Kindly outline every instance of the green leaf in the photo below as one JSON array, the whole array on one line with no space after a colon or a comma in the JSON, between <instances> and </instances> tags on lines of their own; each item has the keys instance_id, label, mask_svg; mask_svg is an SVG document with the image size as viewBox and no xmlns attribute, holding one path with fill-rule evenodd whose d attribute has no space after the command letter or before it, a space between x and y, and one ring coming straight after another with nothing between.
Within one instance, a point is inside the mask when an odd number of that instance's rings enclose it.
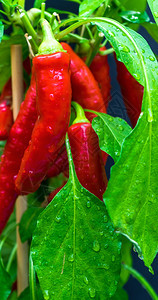
<instances>
[{"instance_id":1,"label":"green leaf","mask_svg":"<svg viewBox=\"0 0 158 300\"><path fill-rule=\"evenodd\" d=\"M30 289L28 286L20 295L18 298L18 300L31 300L30 293Z\"/></svg>"},{"instance_id":2,"label":"green leaf","mask_svg":"<svg viewBox=\"0 0 158 300\"><path fill-rule=\"evenodd\" d=\"M98 117L94 118L92 122L92 126L99 138L99 145L101 149L107 153L113 158L115 162L117 161L121 151L122 144L126 136L129 135L132 130L130 126L122 119L118 118L115 118L107 114L101 113L97 113Z\"/></svg>"},{"instance_id":3,"label":"green leaf","mask_svg":"<svg viewBox=\"0 0 158 300\"><path fill-rule=\"evenodd\" d=\"M128 294L127 293L123 288L119 287L118 288L115 294L111 299L112 300L128 300Z\"/></svg>"},{"instance_id":4,"label":"green leaf","mask_svg":"<svg viewBox=\"0 0 158 300\"><path fill-rule=\"evenodd\" d=\"M109 2L108 0L92 0L94 1L89 0L86 0L82 1L79 7L79 16L89 16L104 2L105 4Z\"/></svg>"},{"instance_id":5,"label":"green leaf","mask_svg":"<svg viewBox=\"0 0 158 300\"><path fill-rule=\"evenodd\" d=\"M149 22L150 20L150 19L147 13L145 12L147 11L145 11L141 13L142 12L132 11L122 11L119 15L125 20L131 23L138 24L144 23L145 22Z\"/></svg>"},{"instance_id":6,"label":"green leaf","mask_svg":"<svg viewBox=\"0 0 158 300\"><path fill-rule=\"evenodd\" d=\"M131 0L133 1L129 0L120 0L120 3L128 10L140 11L141 12L145 11L146 7L146 5L147 1L145 0Z\"/></svg>"},{"instance_id":7,"label":"green leaf","mask_svg":"<svg viewBox=\"0 0 158 300\"><path fill-rule=\"evenodd\" d=\"M10 52L10 48L12 44L22 44L23 55L23 59L25 59L28 55L28 48L26 40L24 36L22 35L13 35L9 40L5 40L1 42L0 47L0 79L1 77L0 84L0 90L1 92L4 85L9 78L11 74L11 69Z\"/></svg>"},{"instance_id":8,"label":"green leaf","mask_svg":"<svg viewBox=\"0 0 158 300\"><path fill-rule=\"evenodd\" d=\"M89 299L93 298L98 299L109 299L116 291L120 270L120 250L121 244L117 235L109 218L104 203L81 186L76 175L68 140L66 141L70 166L68 183L64 187L42 213L39 218L37 224L33 237L31 248L31 254L43 294L45 299Z\"/></svg>"},{"instance_id":9,"label":"green leaf","mask_svg":"<svg viewBox=\"0 0 158 300\"><path fill-rule=\"evenodd\" d=\"M147 0L148 4L153 15L155 21L158 26L158 1L152 0Z\"/></svg>"},{"instance_id":10,"label":"green leaf","mask_svg":"<svg viewBox=\"0 0 158 300\"><path fill-rule=\"evenodd\" d=\"M10 294L11 293L12 283L10 275L8 274L4 268L2 263L2 259L0 259L0 286L1 284L0 291L0 299L2 300L6 300Z\"/></svg>"},{"instance_id":11,"label":"green leaf","mask_svg":"<svg viewBox=\"0 0 158 300\"><path fill-rule=\"evenodd\" d=\"M122 245L121 249L122 263L128 265L128 266L132 266L132 254L131 252L132 244L128 239L123 236L122 237ZM122 266L121 269L120 277L120 281L119 283L121 286L122 287L125 285L128 280L130 275L129 271Z\"/></svg>"},{"instance_id":12,"label":"green leaf","mask_svg":"<svg viewBox=\"0 0 158 300\"><path fill-rule=\"evenodd\" d=\"M39 8L40 9L41 8L41 4L47 1L45 0L35 0L34 3L33 7L35 8Z\"/></svg>"},{"instance_id":13,"label":"green leaf","mask_svg":"<svg viewBox=\"0 0 158 300\"><path fill-rule=\"evenodd\" d=\"M144 27L154 40L158 43L158 27L156 23L143 23L142 26Z\"/></svg>"},{"instance_id":14,"label":"green leaf","mask_svg":"<svg viewBox=\"0 0 158 300\"><path fill-rule=\"evenodd\" d=\"M137 125L130 135L124 141L122 147L121 155L118 161L111 170L111 177L107 189L104 195L104 200L111 218L115 226L122 233L128 235L129 238L134 241L137 249L140 255L144 260L145 265L149 267L153 261L158 250L157 246L158 242L158 225L156 220L158 213L158 208L156 202L158 195L157 183L158 177L157 137L158 127L158 64L154 55L149 46L142 36L130 29L128 29L115 21L107 19L107 23L100 23L96 24L105 35L116 51L117 56L126 66L130 72L145 88L143 100L142 111Z\"/></svg>"},{"instance_id":15,"label":"green leaf","mask_svg":"<svg viewBox=\"0 0 158 300\"><path fill-rule=\"evenodd\" d=\"M22 242L23 243L29 239L33 238L32 237L33 232L35 229L37 221L37 219L39 215L43 210L43 208L39 207L30 207L32 208L28 208L24 213L20 221L19 228L20 237Z\"/></svg>"}]
</instances>

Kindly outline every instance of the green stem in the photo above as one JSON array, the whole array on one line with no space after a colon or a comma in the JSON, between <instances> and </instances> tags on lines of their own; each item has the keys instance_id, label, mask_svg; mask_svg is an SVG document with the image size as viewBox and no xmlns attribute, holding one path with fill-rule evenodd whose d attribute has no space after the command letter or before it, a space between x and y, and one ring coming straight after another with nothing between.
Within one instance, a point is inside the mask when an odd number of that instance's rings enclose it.
<instances>
[{"instance_id":1,"label":"green stem","mask_svg":"<svg viewBox=\"0 0 158 300\"><path fill-rule=\"evenodd\" d=\"M155 292L151 286L143 276L131 267L124 264L122 264L125 269L129 271L132 276L140 282L140 283L146 290L153 300L158 300L158 296Z\"/></svg>"},{"instance_id":2,"label":"green stem","mask_svg":"<svg viewBox=\"0 0 158 300\"><path fill-rule=\"evenodd\" d=\"M55 40L51 27L49 23L46 19L42 19L41 18L40 23L42 30L43 36L43 40L40 46L39 47L38 51L38 55L45 54L51 54L57 52L64 52L64 51L61 45Z\"/></svg>"},{"instance_id":3,"label":"green stem","mask_svg":"<svg viewBox=\"0 0 158 300\"><path fill-rule=\"evenodd\" d=\"M116 51L112 48L111 48L109 49L108 49L104 51L99 51L100 55L104 56L112 53Z\"/></svg>"},{"instance_id":4,"label":"green stem","mask_svg":"<svg viewBox=\"0 0 158 300\"><path fill-rule=\"evenodd\" d=\"M79 123L83 123L87 122L85 123L90 123L88 119L86 118L83 108L77 103L73 101L72 100L71 104L75 110L76 112L77 117L76 118L73 123L74 124Z\"/></svg>"},{"instance_id":5,"label":"green stem","mask_svg":"<svg viewBox=\"0 0 158 300\"><path fill-rule=\"evenodd\" d=\"M62 40L63 41L67 41L71 43L79 43L80 44L82 42L89 42L89 40L78 35L73 33L69 33L69 34L65 36Z\"/></svg>"},{"instance_id":6,"label":"green stem","mask_svg":"<svg viewBox=\"0 0 158 300\"><path fill-rule=\"evenodd\" d=\"M94 43L90 50L86 60L87 67L88 65L89 67L93 59L97 53L100 47L100 45L103 39L103 36L100 36L100 33L96 32L94 39L95 42Z\"/></svg>"},{"instance_id":7,"label":"green stem","mask_svg":"<svg viewBox=\"0 0 158 300\"><path fill-rule=\"evenodd\" d=\"M35 270L34 268L32 258L30 253L29 264L29 276L30 292L31 298L32 300L36 300L37 299L36 296L36 277Z\"/></svg>"},{"instance_id":8,"label":"green stem","mask_svg":"<svg viewBox=\"0 0 158 300\"><path fill-rule=\"evenodd\" d=\"M41 6L41 19L44 19L45 5L45 3L42 3Z\"/></svg>"},{"instance_id":9,"label":"green stem","mask_svg":"<svg viewBox=\"0 0 158 300\"><path fill-rule=\"evenodd\" d=\"M39 45L39 40L36 32L32 26L29 19L26 14L24 10L20 9L19 8L20 15L20 19L21 17L22 23L23 23L26 30L29 35L32 36L33 39L36 44Z\"/></svg>"},{"instance_id":10,"label":"green stem","mask_svg":"<svg viewBox=\"0 0 158 300\"><path fill-rule=\"evenodd\" d=\"M9 272L10 270L11 265L14 259L17 249L17 245L16 243L11 253L6 267L6 271Z\"/></svg>"}]
</instances>

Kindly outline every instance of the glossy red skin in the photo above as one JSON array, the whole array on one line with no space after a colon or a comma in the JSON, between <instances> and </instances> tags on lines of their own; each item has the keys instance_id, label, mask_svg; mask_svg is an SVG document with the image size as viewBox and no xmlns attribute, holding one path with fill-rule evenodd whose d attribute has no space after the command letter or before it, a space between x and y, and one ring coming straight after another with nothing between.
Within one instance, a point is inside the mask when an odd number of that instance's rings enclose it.
<instances>
[{"instance_id":1,"label":"glossy red skin","mask_svg":"<svg viewBox=\"0 0 158 300\"><path fill-rule=\"evenodd\" d=\"M13 123L13 113L11 108L12 102L12 94L11 79L9 79L5 85L3 89L2 93L0 97L0 140L5 140L8 138L9 132Z\"/></svg>"},{"instance_id":2,"label":"glossy red skin","mask_svg":"<svg viewBox=\"0 0 158 300\"><path fill-rule=\"evenodd\" d=\"M26 94L24 102L21 105L19 113L16 120L11 129L9 135L3 154L1 158L0 169L0 233L1 233L6 224L7 221L11 214L13 210L16 199L18 194L15 188L15 177L17 176L20 166L21 162L24 152L28 145L35 122L37 118L36 107L36 84L34 74L31 80L31 84Z\"/></svg>"},{"instance_id":3,"label":"glossy red skin","mask_svg":"<svg viewBox=\"0 0 158 300\"><path fill-rule=\"evenodd\" d=\"M81 184L88 190L96 196L101 200L103 200L103 194L105 191L107 184L107 179L106 175L102 156L101 151L99 147L99 142L98 137L92 127L90 123L79 123L73 125L69 127L68 132L69 139L74 163L77 176Z\"/></svg>"},{"instance_id":4,"label":"glossy red skin","mask_svg":"<svg viewBox=\"0 0 158 300\"><path fill-rule=\"evenodd\" d=\"M62 148L62 149L59 153L53 164L50 168L47 173L47 177L49 178L54 177L65 171L68 167L69 166L68 161L67 153L65 145Z\"/></svg>"},{"instance_id":5,"label":"glossy red skin","mask_svg":"<svg viewBox=\"0 0 158 300\"><path fill-rule=\"evenodd\" d=\"M106 109L102 95L97 82L96 81L93 75L82 59L75 53L69 45L65 43L61 43L62 46L64 50L65 50L69 53L70 57L71 82L72 86L72 96L73 100L79 103L83 108L92 110L100 112L106 113ZM90 113L86 113L86 115L91 122L95 115Z\"/></svg>"},{"instance_id":6,"label":"glossy red skin","mask_svg":"<svg viewBox=\"0 0 158 300\"><path fill-rule=\"evenodd\" d=\"M110 69L108 63L107 55L100 55L98 52L94 58L89 68L90 68L91 71L95 79L98 83L104 102L106 109L111 98L110 92L111 88L110 79ZM106 49L107 48L104 47L100 48L100 51L105 51Z\"/></svg>"},{"instance_id":7,"label":"glossy red skin","mask_svg":"<svg viewBox=\"0 0 158 300\"><path fill-rule=\"evenodd\" d=\"M135 79L129 72L123 63L116 60L117 68L118 75L117 76L118 81L120 85L121 90L124 102L127 112L128 115L132 125L134 128L136 124L138 119L141 112L142 101L143 97L144 87L138 83Z\"/></svg>"},{"instance_id":8,"label":"glossy red skin","mask_svg":"<svg viewBox=\"0 0 158 300\"><path fill-rule=\"evenodd\" d=\"M36 56L33 60L33 65L35 69L36 77L37 99L37 105L38 119L33 130L31 140L28 147L25 152L16 181L16 187L20 193L27 194L36 191L45 177L50 167L56 158L59 150L63 144L65 139L65 135L68 129L71 109L71 88L69 66L69 55L64 52L59 52L53 54Z\"/></svg>"}]
</instances>

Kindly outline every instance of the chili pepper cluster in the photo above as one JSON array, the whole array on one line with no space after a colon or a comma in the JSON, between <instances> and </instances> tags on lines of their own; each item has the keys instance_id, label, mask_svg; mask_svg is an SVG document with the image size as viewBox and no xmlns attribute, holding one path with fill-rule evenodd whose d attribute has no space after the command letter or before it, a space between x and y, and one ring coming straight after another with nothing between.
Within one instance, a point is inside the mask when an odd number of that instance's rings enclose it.
<instances>
[{"instance_id":1,"label":"chili pepper cluster","mask_svg":"<svg viewBox=\"0 0 158 300\"><path fill-rule=\"evenodd\" d=\"M33 58L32 63L31 81L24 100L21 105L17 118L13 125L12 106L12 95L11 78L5 85L0 98L0 140L8 139L1 159L0 168L0 233L5 226L7 221L13 210L16 199L20 194L25 195L35 192L40 186L42 181L47 178L56 176L63 172L68 178L68 161L65 143L65 136L68 131L69 140L73 159L77 176L82 185L102 201L107 184L107 179L105 169L107 154L100 150L98 138L92 127L91 123L96 114L84 111L84 109L92 110L98 112L106 113L108 104L110 100L110 82L109 67L106 55L96 54L89 68L85 63L85 58L80 58L67 43L59 43L52 38L53 47L46 47L45 35L40 46L38 54ZM118 72L118 80L120 83L124 100L132 125L135 125L140 113L143 90L141 86L132 78L121 62L117 62ZM136 85L140 92L137 95L139 99L128 99ZM72 124L70 124L71 104L76 113L76 117ZM49 203L55 195L65 183L64 181L63 185L51 193L48 200ZM133 102L138 112L133 115L132 106ZM50 31L49 25L44 22L44 26ZM105 46L99 51L106 51ZM126 78L127 85L123 85ZM23 66L29 66L26 62ZM130 100L131 108L129 106L129 101ZM31 72L27 69L28 74Z\"/></svg>"}]
</instances>

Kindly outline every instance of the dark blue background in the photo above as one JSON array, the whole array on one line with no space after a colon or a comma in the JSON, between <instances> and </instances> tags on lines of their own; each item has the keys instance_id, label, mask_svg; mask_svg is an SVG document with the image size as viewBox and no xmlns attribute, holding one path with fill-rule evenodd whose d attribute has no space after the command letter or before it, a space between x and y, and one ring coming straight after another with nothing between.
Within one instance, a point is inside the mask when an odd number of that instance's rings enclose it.
<instances>
[{"instance_id":1,"label":"dark blue background","mask_svg":"<svg viewBox=\"0 0 158 300\"><path fill-rule=\"evenodd\" d=\"M112 100L109 105L108 109L108 113L114 116L118 116L124 119L129 122L122 99L120 95L120 88L117 82L116 78L117 74L116 72L115 63L111 54L109 57L111 79L112 88L111 92L112 96ZM155 276L152 275L144 265L143 261L138 258L137 253L133 252L133 267L139 271L147 279L158 294L158 263L157 258L154 260L153 267L155 274ZM135 279L130 276L129 280L125 287L128 293L130 300L150 300L151 298L147 293ZM72 2L62 1L63 0L55 1L47 0L47 7L51 7L64 10L69 10L74 12L78 12L78 4ZM158 47L157 43L153 40L143 27L140 27L139 32L142 36L143 35L150 45L154 53L158 54ZM30 1L26 0L26 10L32 7L34 1ZM112 164L112 161L109 157L107 170L109 174L109 169ZM147 11L150 16L152 21L153 21L149 8L148 7Z\"/></svg>"}]
</instances>

